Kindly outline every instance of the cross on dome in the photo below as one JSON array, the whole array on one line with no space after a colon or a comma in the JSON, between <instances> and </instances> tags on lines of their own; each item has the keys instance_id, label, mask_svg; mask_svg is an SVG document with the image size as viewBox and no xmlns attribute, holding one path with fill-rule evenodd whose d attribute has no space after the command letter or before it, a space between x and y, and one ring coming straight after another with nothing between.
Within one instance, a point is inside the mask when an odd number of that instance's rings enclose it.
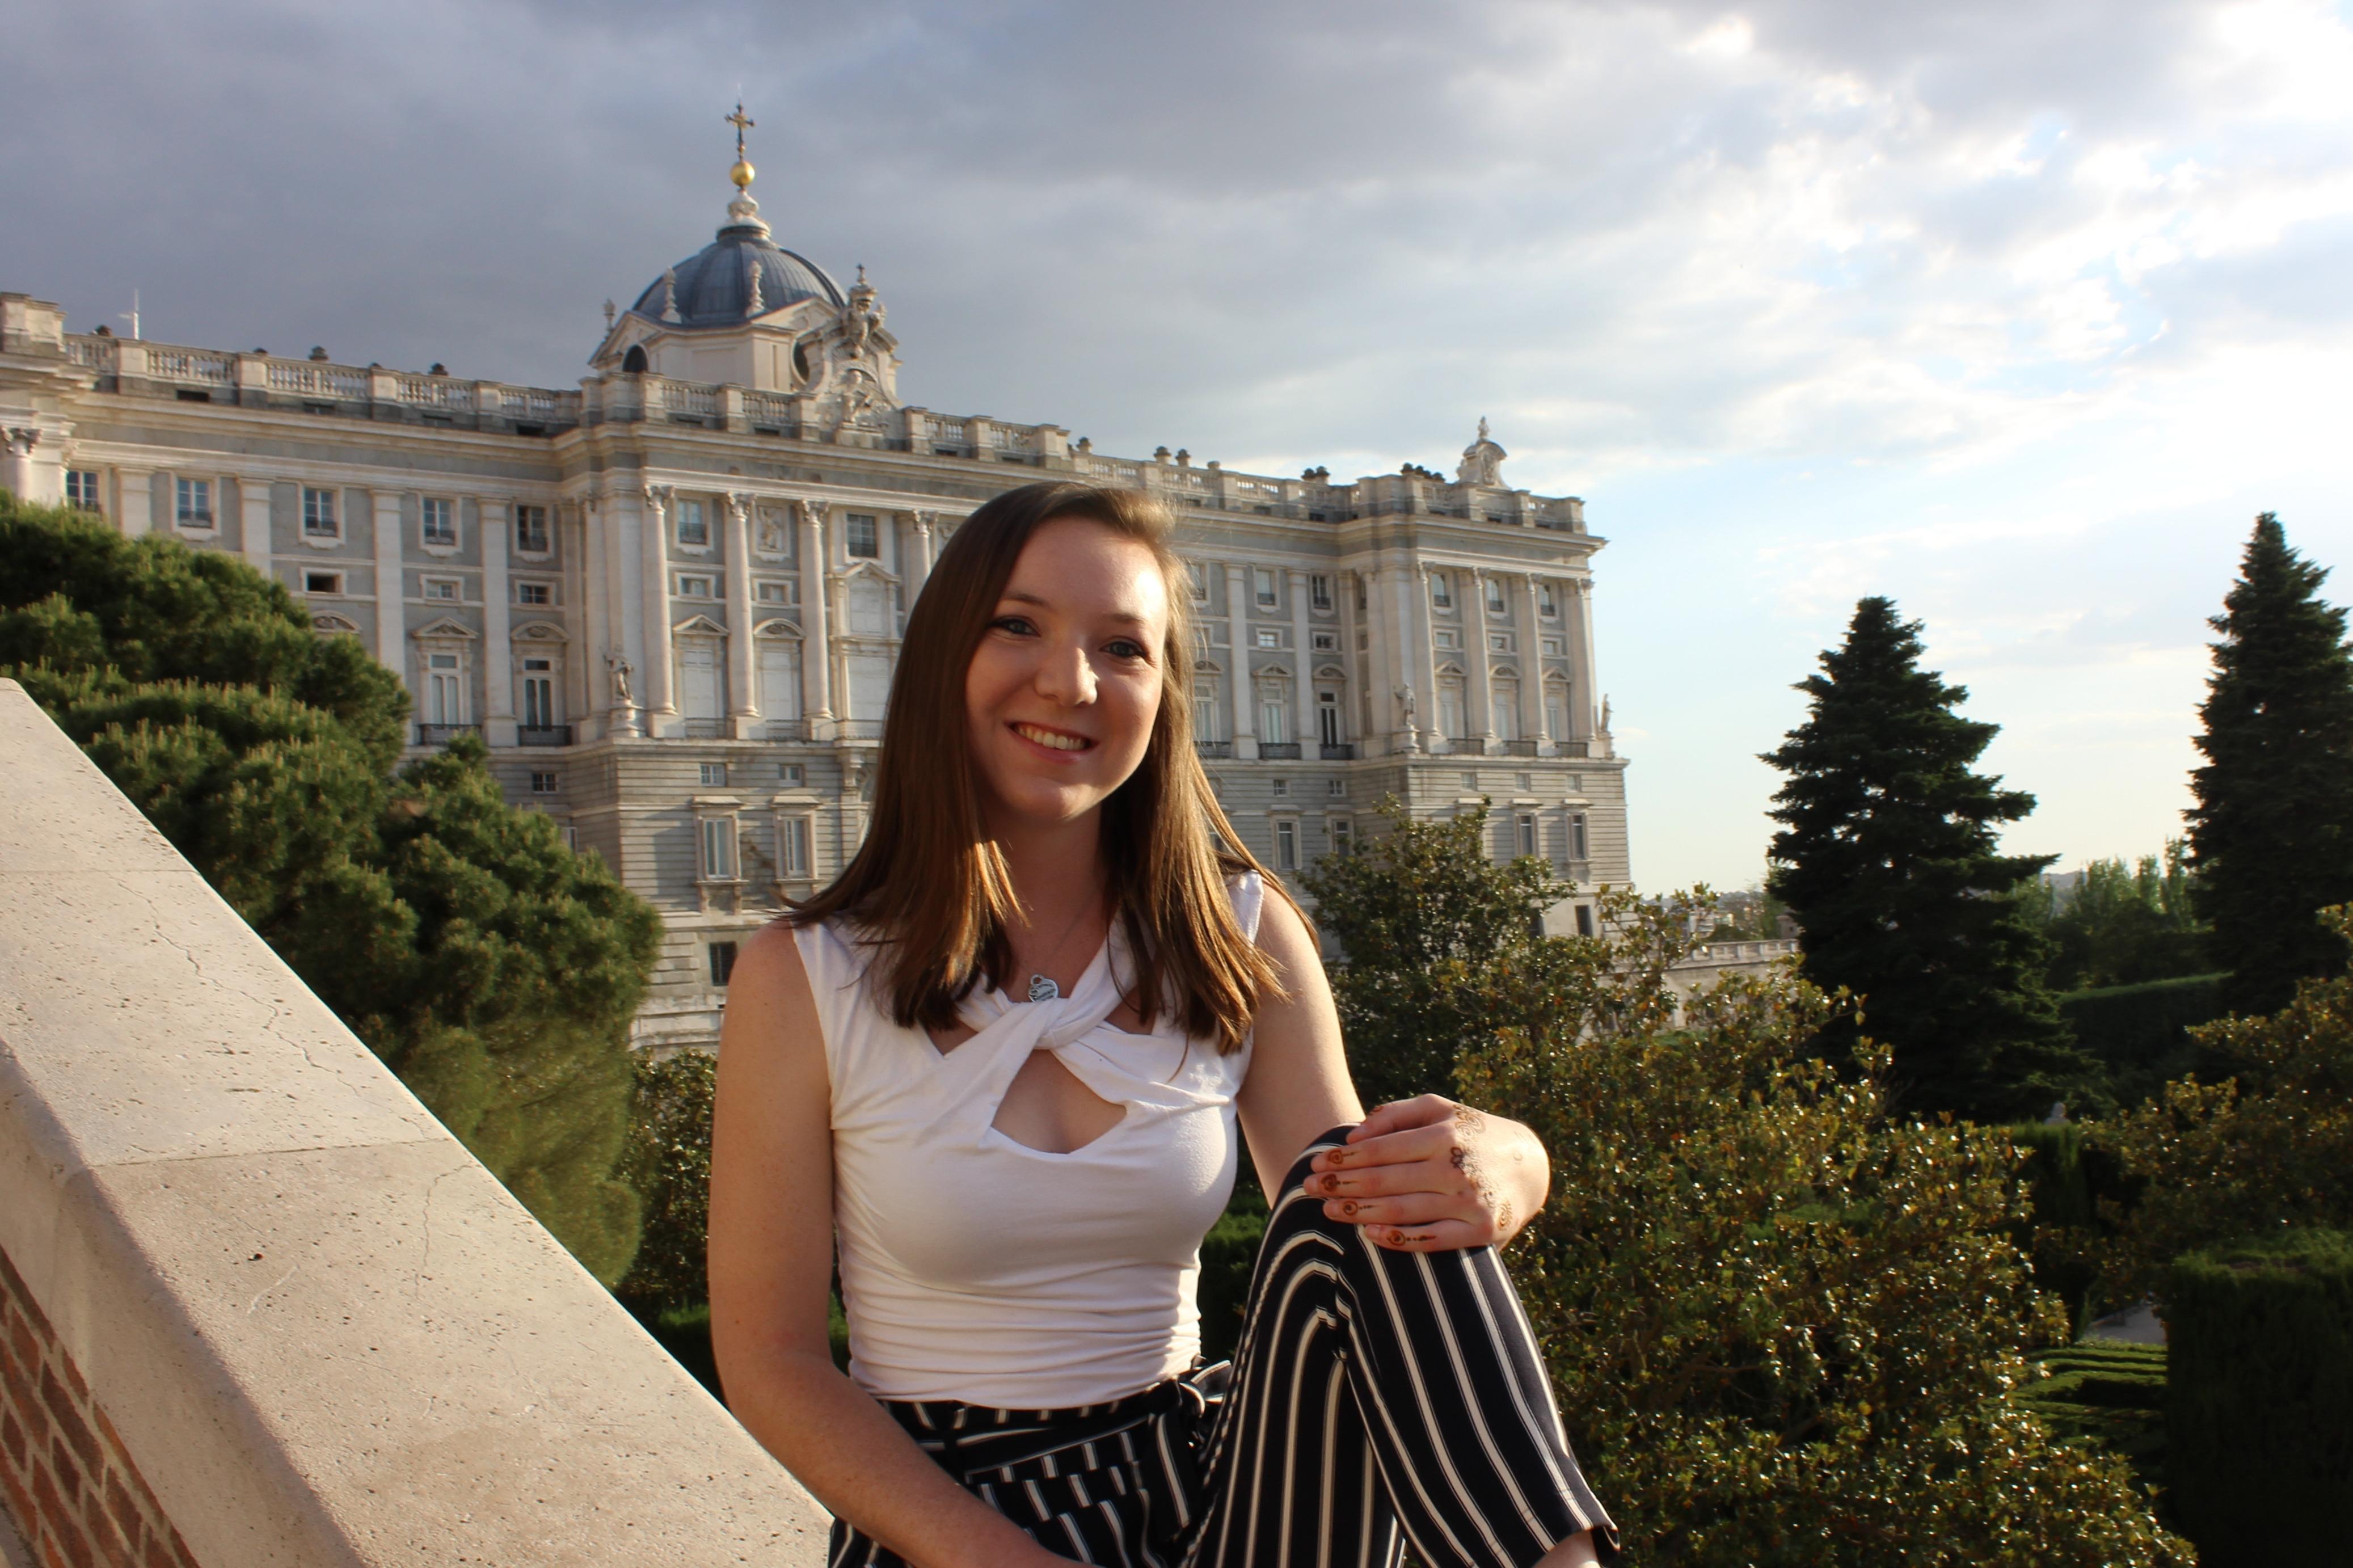
<instances>
[{"instance_id":1,"label":"cross on dome","mask_svg":"<svg viewBox=\"0 0 2353 1568\"><path fill-rule=\"evenodd\" d=\"M731 173L731 179L740 190L746 190L754 176L754 170L746 158L744 132L757 123L746 115L740 99L731 114L723 117L723 122L733 125L736 132L735 142L736 162Z\"/></svg>"}]
</instances>

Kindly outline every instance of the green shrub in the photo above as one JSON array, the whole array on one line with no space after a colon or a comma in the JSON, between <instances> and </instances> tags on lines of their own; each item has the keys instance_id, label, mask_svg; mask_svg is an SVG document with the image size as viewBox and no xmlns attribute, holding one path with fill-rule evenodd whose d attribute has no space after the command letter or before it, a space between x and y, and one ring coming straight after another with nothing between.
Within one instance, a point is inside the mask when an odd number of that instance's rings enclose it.
<instances>
[{"instance_id":1,"label":"green shrub","mask_svg":"<svg viewBox=\"0 0 2353 1568\"><path fill-rule=\"evenodd\" d=\"M616 1291L634 1308L678 1314L706 1305L709 1294L706 1260L712 1105L715 1094L715 1056L690 1049L662 1060L640 1056L636 1062L629 1135L617 1174L639 1196L643 1218L641 1239L633 1266Z\"/></svg>"},{"instance_id":2,"label":"green shrub","mask_svg":"<svg viewBox=\"0 0 2353 1568\"><path fill-rule=\"evenodd\" d=\"M2353 1559L2353 1236L2312 1228L2252 1244L2185 1255L2174 1263L2166 1299L2169 1344L2167 1426L2176 1511L2210 1568L2282 1563L2342 1563Z\"/></svg>"},{"instance_id":3,"label":"green shrub","mask_svg":"<svg viewBox=\"0 0 2353 1568\"><path fill-rule=\"evenodd\" d=\"M2222 974L2205 974L2065 993L2059 999L2060 1012L2074 1031L2077 1041L2105 1067L2110 1096L2118 1103L2134 1104L2156 1093L2162 1084L2204 1065L2203 1054L2189 1034L2190 1028L2222 1016L2227 1010L2221 996Z\"/></svg>"},{"instance_id":4,"label":"green shrub","mask_svg":"<svg viewBox=\"0 0 2353 1568\"><path fill-rule=\"evenodd\" d=\"M2170 1523L2165 1493L2167 1447L2164 1421L2168 1352L2166 1346L2094 1341L2041 1352L2031 1359L2044 1376L2022 1386L2018 1397L2058 1439L2084 1442L2127 1460L2143 1484L2159 1491L2159 1518Z\"/></svg>"}]
</instances>

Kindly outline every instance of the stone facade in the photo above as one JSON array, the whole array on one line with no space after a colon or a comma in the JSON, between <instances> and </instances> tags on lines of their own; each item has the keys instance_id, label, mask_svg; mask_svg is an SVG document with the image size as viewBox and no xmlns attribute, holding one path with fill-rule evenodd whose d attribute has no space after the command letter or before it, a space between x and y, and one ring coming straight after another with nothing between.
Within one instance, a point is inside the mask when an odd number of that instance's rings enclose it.
<instances>
[{"instance_id":1,"label":"stone facade","mask_svg":"<svg viewBox=\"0 0 2353 1568\"><path fill-rule=\"evenodd\" d=\"M1630 881L1622 771L1594 674L1591 555L1582 501L1510 489L1483 421L1452 479L1413 466L1350 482L1244 475L1163 448L1148 459L1099 456L1060 426L942 415L900 400L898 342L863 269L849 289L770 239L738 163L738 194L713 244L667 271L611 321L576 391L426 374L69 332L58 308L25 294L0 294L0 482L25 497L90 507L123 529L237 552L302 598L322 634L355 636L411 685L419 749L479 731L512 800L549 813L664 912L669 938L638 1038L658 1048L713 1043L732 948L791 897L823 884L853 853L904 616L956 522L994 494L1049 476L1149 489L1177 511L1205 638L1198 744L1243 837L1271 866L1291 871L1373 829L1385 795L1428 816L1493 800L1496 854L1541 854L1580 889L1553 918L1562 931L1591 921L1590 890Z\"/></svg>"}]
</instances>

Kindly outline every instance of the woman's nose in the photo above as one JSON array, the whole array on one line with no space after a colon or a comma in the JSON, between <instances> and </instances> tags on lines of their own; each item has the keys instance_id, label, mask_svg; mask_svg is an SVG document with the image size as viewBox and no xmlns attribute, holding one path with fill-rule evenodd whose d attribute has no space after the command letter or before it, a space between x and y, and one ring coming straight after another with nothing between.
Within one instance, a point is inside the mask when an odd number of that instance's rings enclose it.
<instances>
[{"instance_id":1,"label":"woman's nose","mask_svg":"<svg viewBox=\"0 0 2353 1568\"><path fill-rule=\"evenodd\" d=\"M1093 669L1083 647L1073 646L1060 649L1041 662L1037 683L1039 693L1059 703L1072 706L1090 704L1095 698L1097 685Z\"/></svg>"}]
</instances>

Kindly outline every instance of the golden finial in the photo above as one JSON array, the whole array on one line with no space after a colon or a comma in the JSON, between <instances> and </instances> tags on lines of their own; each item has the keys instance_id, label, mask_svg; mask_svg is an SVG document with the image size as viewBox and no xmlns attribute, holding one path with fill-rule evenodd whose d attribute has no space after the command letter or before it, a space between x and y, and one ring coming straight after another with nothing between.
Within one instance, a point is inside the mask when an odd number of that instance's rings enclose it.
<instances>
[{"instance_id":1,"label":"golden finial","mask_svg":"<svg viewBox=\"0 0 2353 1568\"><path fill-rule=\"evenodd\" d=\"M757 123L745 115L740 100L732 114L723 117L723 121L734 125L736 132L736 160L729 176L739 191L746 191L754 177L755 171L745 156L744 132Z\"/></svg>"}]
</instances>

